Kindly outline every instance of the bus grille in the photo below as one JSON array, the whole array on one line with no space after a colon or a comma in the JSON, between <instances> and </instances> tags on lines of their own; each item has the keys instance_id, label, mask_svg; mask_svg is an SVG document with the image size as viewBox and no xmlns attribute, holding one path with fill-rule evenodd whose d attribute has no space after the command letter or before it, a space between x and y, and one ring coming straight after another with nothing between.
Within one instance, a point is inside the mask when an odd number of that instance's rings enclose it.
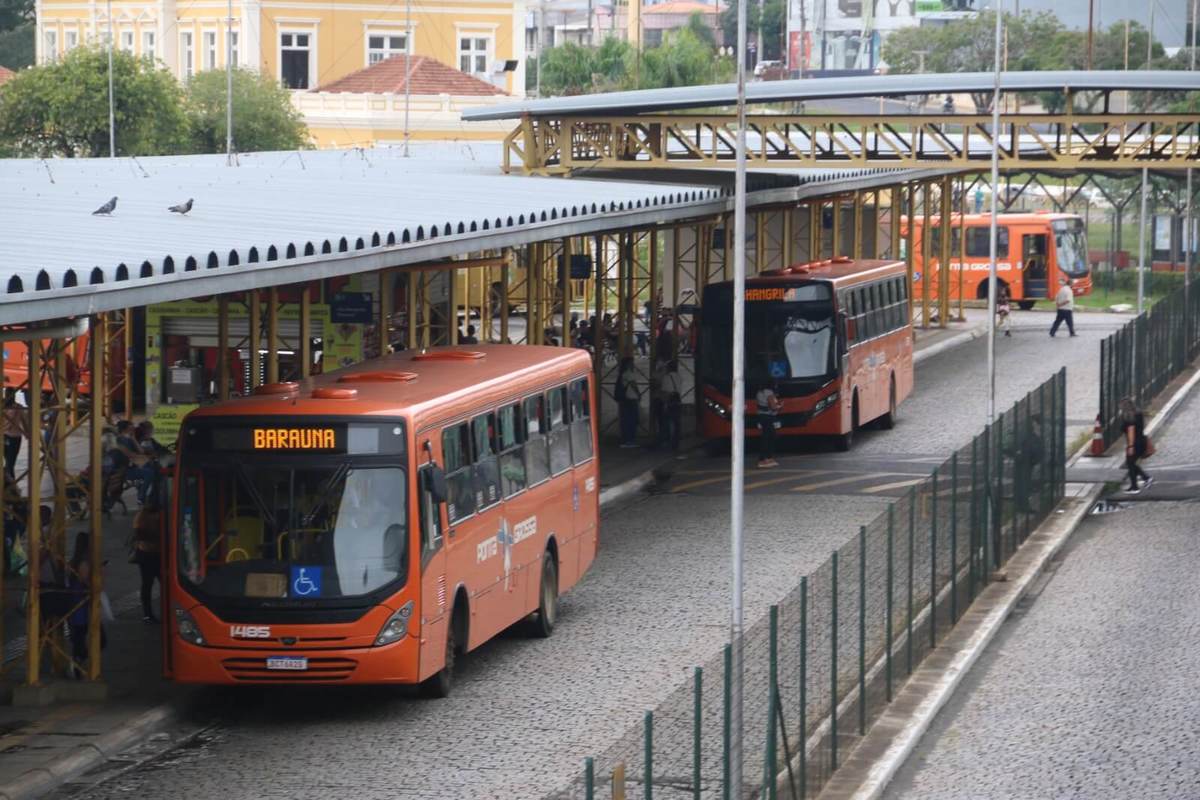
<instances>
[{"instance_id":1,"label":"bus grille","mask_svg":"<svg viewBox=\"0 0 1200 800\"><path fill-rule=\"evenodd\" d=\"M357 661L345 658L309 658L307 670L299 671L269 670L266 665L266 658L240 657L225 659L222 663L227 672L233 679L241 681L296 683L347 680L357 667Z\"/></svg>"}]
</instances>

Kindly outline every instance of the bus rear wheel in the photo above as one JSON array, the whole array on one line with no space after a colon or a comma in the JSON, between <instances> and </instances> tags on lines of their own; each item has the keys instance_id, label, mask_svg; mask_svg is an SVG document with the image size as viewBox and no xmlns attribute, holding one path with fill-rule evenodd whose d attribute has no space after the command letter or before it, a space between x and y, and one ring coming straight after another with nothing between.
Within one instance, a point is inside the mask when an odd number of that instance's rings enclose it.
<instances>
[{"instance_id":1,"label":"bus rear wheel","mask_svg":"<svg viewBox=\"0 0 1200 800\"><path fill-rule=\"evenodd\" d=\"M895 427L897 403L896 400L896 391L895 376L892 375L890 381L889 406L889 410L879 418L878 427L883 430L890 430Z\"/></svg>"},{"instance_id":2,"label":"bus rear wheel","mask_svg":"<svg viewBox=\"0 0 1200 800\"><path fill-rule=\"evenodd\" d=\"M853 444L855 430L859 427L859 404L857 392L855 392L852 401L851 426L849 430L836 438L835 443L836 449L840 452L846 452L850 450Z\"/></svg>"},{"instance_id":3,"label":"bus rear wheel","mask_svg":"<svg viewBox=\"0 0 1200 800\"><path fill-rule=\"evenodd\" d=\"M539 638L548 638L553 632L557 616L558 592L558 582L557 567L553 554L549 550L544 554L541 576L541 583L539 593L539 606L537 611L530 621L533 635Z\"/></svg>"},{"instance_id":4,"label":"bus rear wheel","mask_svg":"<svg viewBox=\"0 0 1200 800\"><path fill-rule=\"evenodd\" d=\"M1021 310L1026 311L1032 310L1035 306L1037 300L1021 300L1017 301L1017 305Z\"/></svg>"},{"instance_id":5,"label":"bus rear wheel","mask_svg":"<svg viewBox=\"0 0 1200 800\"><path fill-rule=\"evenodd\" d=\"M443 668L425 681L421 686L423 694L427 697L437 699L445 698L450 695L453 684L453 677L458 651L457 635L461 613L456 605L451 615L447 631L445 649L445 660Z\"/></svg>"}]
</instances>

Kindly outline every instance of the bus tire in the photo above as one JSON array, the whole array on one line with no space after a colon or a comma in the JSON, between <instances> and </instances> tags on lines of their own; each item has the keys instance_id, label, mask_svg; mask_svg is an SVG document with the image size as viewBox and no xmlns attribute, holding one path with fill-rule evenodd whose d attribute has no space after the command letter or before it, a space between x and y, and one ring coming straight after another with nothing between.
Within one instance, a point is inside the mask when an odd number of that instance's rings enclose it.
<instances>
[{"instance_id":1,"label":"bus tire","mask_svg":"<svg viewBox=\"0 0 1200 800\"><path fill-rule=\"evenodd\" d=\"M1035 306L1036 302L1035 300L1021 300L1017 302L1018 308L1024 311L1032 310Z\"/></svg>"},{"instance_id":2,"label":"bus tire","mask_svg":"<svg viewBox=\"0 0 1200 800\"><path fill-rule=\"evenodd\" d=\"M859 425L859 404L857 392L855 390L852 400L851 423L850 429L836 438L835 445L836 449L840 452L846 452L850 450L853 444L854 434Z\"/></svg>"},{"instance_id":3,"label":"bus tire","mask_svg":"<svg viewBox=\"0 0 1200 800\"><path fill-rule=\"evenodd\" d=\"M990 279L984 279L979 284L977 290L977 295L976 299L981 300L987 300L989 295L988 287L991 282ZM996 283L1000 287L1007 288L1008 284L1003 279L997 279Z\"/></svg>"},{"instance_id":4,"label":"bus tire","mask_svg":"<svg viewBox=\"0 0 1200 800\"><path fill-rule=\"evenodd\" d=\"M453 684L453 675L459 650L458 640L460 633L460 621L463 615L460 604L456 603L450 616L450 622L447 629L445 649L445 660L443 668L426 680L421 686L423 694L427 697L434 699L441 699L450 696Z\"/></svg>"},{"instance_id":5,"label":"bus tire","mask_svg":"<svg viewBox=\"0 0 1200 800\"><path fill-rule=\"evenodd\" d=\"M556 561L552 552L547 550L543 558L539 596L539 604L537 612L531 617L530 622L533 635L538 638L548 638L553 632L557 617L558 595L558 574Z\"/></svg>"},{"instance_id":6,"label":"bus tire","mask_svg":"<svg viewBox=\"0 0 1200 800\"><path fill-rule=\"evenodd\" d=\"M893 374L890 379L889 402L889 408L888 412L881 416L878 423L879 428L883 430L890 430L894 428L895 424L897 409L895 376Z\"/></svg>"}]
</instances>

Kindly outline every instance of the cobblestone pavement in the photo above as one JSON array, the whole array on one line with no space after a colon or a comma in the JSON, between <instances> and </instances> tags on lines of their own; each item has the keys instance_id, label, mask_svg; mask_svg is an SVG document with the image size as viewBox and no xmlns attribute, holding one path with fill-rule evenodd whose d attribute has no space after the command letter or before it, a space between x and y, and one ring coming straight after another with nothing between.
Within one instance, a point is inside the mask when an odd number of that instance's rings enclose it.
<instances>
[{"instance_id":1,"label":"cobblestone pavement","mask_svg":"<svg viewBox=\"0 0 1200 800\"><path fill-rule=\"evenodd\" d=\"M363 799L379 797L536 798L554 791L580 774L583 756L600 753L640 724L643 710L652 708L690 678L690 667L716 657L728 634L728 498L715 492L712 496L654 495L604 518L599 560L578 587L563 598L560 627L549 641L531 641L514 634L501 637L466 657L453 698L430 703L387 688L208 691L218 727L198 746L93 789L87 798L170 797L184 787L195 800L353 796ZM746 620L749 625L883 509L886 497L792 494L755 496L747 505ZM933 358L918 368L918 393L904 406L897 429L862 436L863 454L947 454L975 434L983 417L984 350L978 341ZM1080 391L1069 394L1068 416L1094 414L1095 369L1097 340L1125 318L1092 315L1080 320L1081 338L1048 340L1042 315L1032 313L1001 350L1002 403L1009 403L1068 362Z\"/></svg>"},{"instance_id":2,"label":"cobblestone pavement","mask_svg":"<svg viewBox=\"0 0 1200 800\"><path fill-rule=\"evenodd\" d=\"M1200 740L1194 720L1200 715L1200 697L1193 688L1200 661L1194 633L1200 626L1200 597L1192 590L1200 543L1196 535L1194 501L1200 490L1192 489L1192 502L1140 502L1118 513L1087 519L1048 579L1044 579L989 648L888 789L887 798L1194 798L1200 796ZM1196 459L1195 425L1200 421L1200 393L1193 393L1161 437L1164 459Z\"/></svg>"}]
</instances>

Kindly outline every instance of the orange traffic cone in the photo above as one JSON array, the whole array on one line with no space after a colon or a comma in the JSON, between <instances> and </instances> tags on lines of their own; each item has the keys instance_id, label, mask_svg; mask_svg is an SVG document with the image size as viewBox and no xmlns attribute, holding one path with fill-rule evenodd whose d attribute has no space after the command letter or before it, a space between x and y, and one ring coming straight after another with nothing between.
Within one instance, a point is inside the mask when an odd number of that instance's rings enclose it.
<instances>
[{"instance_id":1,"label":"orange traffic cone","mask_svg":"<svg viewBox=\"0 0 1200 800\"><path fill-rule=\"evenodd\" d=\"M1091 443L1090 456L1095 457L1101 457L1105 455L1105 451L1103 430L1099 414L1097 416Z\"/></svg>"}]
</instances>

